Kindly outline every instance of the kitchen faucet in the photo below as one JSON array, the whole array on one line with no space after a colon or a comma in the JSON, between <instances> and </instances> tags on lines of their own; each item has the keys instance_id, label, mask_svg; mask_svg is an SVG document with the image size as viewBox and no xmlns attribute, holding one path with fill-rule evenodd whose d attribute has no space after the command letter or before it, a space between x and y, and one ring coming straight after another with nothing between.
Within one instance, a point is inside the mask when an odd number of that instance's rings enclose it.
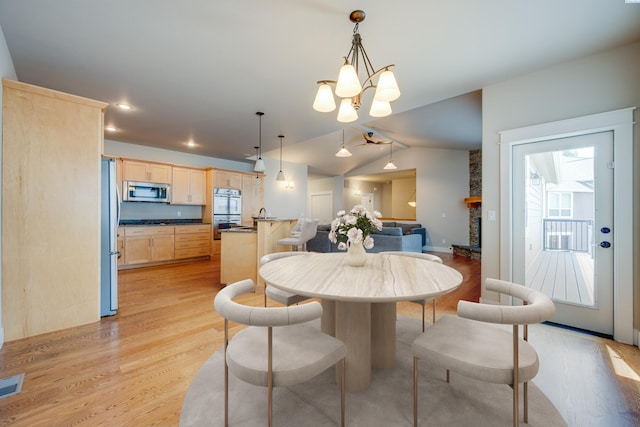
<instances>
[{"instance_id":1,"label":"kitchen faucet","mask_svg":"<svg viewBox=\"0 0 640 427\"><path fill-rule=\"evenodd\" d=\"M266 216L266 211L264 207L262 207L259 211L258 218L265 218Z\"/></svg>"}]
</instances>

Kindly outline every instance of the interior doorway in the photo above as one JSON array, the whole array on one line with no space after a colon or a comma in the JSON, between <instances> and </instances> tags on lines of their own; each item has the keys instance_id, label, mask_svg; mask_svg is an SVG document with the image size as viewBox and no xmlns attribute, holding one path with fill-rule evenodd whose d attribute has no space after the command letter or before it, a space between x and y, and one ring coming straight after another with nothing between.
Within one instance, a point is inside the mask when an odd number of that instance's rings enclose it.
<instances>
[{"instance_id":1,"label":"interior doorway","mask_svg":"<svg viewBox=\"0 0 640 427\"><path fill-rule=\"evenodd\" d=\"M333 200L333 192L329 191L321 192L311 193L309 197L309 210L311 218L316 218L319 220L319 224L330 224L334 217Z\"/></svg>"}]
</instances>

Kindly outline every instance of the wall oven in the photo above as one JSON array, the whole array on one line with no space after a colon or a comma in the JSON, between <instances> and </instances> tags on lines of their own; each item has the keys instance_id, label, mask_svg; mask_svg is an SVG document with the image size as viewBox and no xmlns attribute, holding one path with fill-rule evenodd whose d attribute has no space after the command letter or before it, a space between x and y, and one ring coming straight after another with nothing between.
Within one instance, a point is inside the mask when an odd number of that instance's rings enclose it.
<instances>
[{"instance_id":1,"label":"wall oven","mask_svg":"<svg viewBox=\"0 0 640 427\"><path fill-rule=\"evenodd\" d=\"M237 225L241 225L242 219L242 206L241 191L236 189L222 188L214 188L213 201L213 221L214 239L219 239L220 237L219 230Z\"/></svg>"},{"instance_id":2,"label":"wall oven","mask_svg":"<svg viewBox=\"0 0 640 427\"><path fill-rule=\"evenodd\" d=\"M170 185L162 183L134 182L135 181L124 181L123 186L123 201L136 202L145 202L170 203Z\"/></svg>"}]
</instances>

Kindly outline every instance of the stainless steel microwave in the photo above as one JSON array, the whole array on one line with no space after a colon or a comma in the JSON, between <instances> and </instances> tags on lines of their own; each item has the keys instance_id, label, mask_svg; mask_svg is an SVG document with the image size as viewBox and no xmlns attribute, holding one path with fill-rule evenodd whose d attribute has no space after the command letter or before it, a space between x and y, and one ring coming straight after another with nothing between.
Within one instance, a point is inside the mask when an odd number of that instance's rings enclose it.
<instances>
[{"instance_id":1,"label":"stainless steel microwave","mask_svg":"<svg viewBox=\"0 0 640 427\"><path fill-rule=\"evenodd\" d=\"M168 203L170 202L170 185L161 183L136 182L132 181L124 181L123 186L123 201L147 202Z\"/></svg>"}]
</instances>

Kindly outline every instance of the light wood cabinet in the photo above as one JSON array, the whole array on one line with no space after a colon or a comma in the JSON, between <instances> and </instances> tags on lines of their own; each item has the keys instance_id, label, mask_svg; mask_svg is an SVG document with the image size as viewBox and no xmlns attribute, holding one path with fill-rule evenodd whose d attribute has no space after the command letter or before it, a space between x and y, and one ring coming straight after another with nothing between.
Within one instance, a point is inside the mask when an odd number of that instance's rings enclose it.
<instances>
[{"instance_id":1,"label":"light wood cabinet","mask_svg":"<svg viewBox=\"0 0 640 427\"><path fill-rule=\"evenodd\" d=\"M118 267L125 264L125 238L124 234L125 232L125 228L123 227L118 227L117 232L117 251L119 252L118 259L117 263Z\"/></svg>"},{"instance_id":2,"label":"light wood cabinet","mask_svg":"<svg viewBox=\"0 0 640 427\"><path fill-rule=\"evenodd\" d=\"M145 226L143 227L125 227L125 264L128 265L174 260L174 226Z\"/></svg>"},{"instance_id":3,"label":"light wood cabinet","mask_svg":"<svg viewBox=\"0 0 640 427\"><path fill-rule=\"evenodd\" d=\"M191 205L204 205L206 200L206 171L203 170L179 167L172 167L172 204Z\"/></svg>"},{"instance_id":4,"label":"light wood cabinet","mask_svg":"<svg viewBox=\"0 0 640 427\"><path fill-rule=\"evenodd\" d=\"M239 172L235 172L223 170L214 170L214 187L231 188L241 190L243 183L243 174Z\"/></svg>"},{"instance_id":5,"label":"light wood cabinet","mask_svg":"<svg viewBox=\"0 0 640 427\"><path fill-rule=\"evenodd\" d=\"M123 180L128 181L135 181L171 184L172 169L170 165L135 160L123 159Z\"/></svg>"},{"instance_id":6,"label":"light wood cabinet","mask_svg":"<svg viewBox=\"0 0 640 427\"><path fill-rule=\"evenodd\" d=\"M3 78L2 106L2 246L2 321L5 342L98 321L100 314L100 158L103 153L103 114L108 104Z\"/></svg>"},{"instance_id":7,"label":"light wood cabinet","mask_svg":"<svg viewBox=\"0 0 640 427\"><path fill-rule=\"evenodd\" d=\"M203 224L201 225L193 225L175 226L175 259L182 259L206 256L210 256L211 252L211 224Z\"/></svg>"},{"instance_id":8,"label":"light wood cabinet","mask_svg":"<svg viewBox=\"0 0 640 427\"><path fill-rule=\"evenodd\" d=\"M254 174L243 174L242 179L242 225L247 226L253 226L253 217L258 215L260 209L264 206L263 197L264 192L263 187L263 179L257 181Z\"/></svg>"},{"instance_id":9,"label":"light wood cabinet","mask_svg":"<svg viewBox=\"0 0 640 427\"><path fill-rule=\"evenodd\" d=\"M258 266L257 257L257 232L238 232L228 231L221 233L220 283L224 284L228 284L251 277L255 284L258 278L257 271Z\"/></svg>"}]
</instances>

